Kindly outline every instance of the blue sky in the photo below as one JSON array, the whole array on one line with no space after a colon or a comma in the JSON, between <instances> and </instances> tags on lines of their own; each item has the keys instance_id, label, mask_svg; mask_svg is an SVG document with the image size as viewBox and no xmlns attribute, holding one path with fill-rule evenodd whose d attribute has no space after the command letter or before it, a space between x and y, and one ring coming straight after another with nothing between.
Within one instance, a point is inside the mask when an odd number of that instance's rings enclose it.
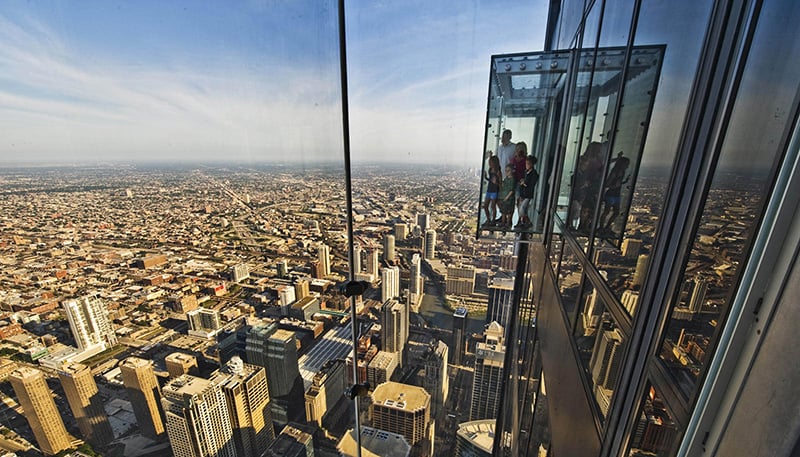
<instances>
[{"instance_id":1,"label":"blue sky","mask_svg":"<svg viewBox=\"0 0 800 457\"><path fill-rule=\"evenodd\" d=\"M340 160L342 149L336 2L315 0L185 1L121 1L0 2L0 165L20 162L141 161L231 160L247 162ZM545 0L521 1L348 1L348 63L353 157L357 161L408 161L480 165L489 60L490 54L541 50L547 11Z\"/></svg>"}]
</instances>

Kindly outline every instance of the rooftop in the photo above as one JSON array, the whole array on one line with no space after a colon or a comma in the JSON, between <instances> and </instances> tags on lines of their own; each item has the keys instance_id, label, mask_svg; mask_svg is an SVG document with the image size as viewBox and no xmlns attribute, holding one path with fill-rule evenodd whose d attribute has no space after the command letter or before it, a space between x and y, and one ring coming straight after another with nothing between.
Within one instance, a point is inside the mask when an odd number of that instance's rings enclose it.
<instances>
[{"instance_id":1,"label":"rooftop","mask_svg":"<svg viewBox=\"0 0 800 457\"><path fill-rule=\"evenodd\" d=\"M379 385L375 389L372 395L372 400L374 404L392 408L413 411L428 407L430 404L430 395L422 387L414 386L390 381Z\"/></svg>"}]
</instances>

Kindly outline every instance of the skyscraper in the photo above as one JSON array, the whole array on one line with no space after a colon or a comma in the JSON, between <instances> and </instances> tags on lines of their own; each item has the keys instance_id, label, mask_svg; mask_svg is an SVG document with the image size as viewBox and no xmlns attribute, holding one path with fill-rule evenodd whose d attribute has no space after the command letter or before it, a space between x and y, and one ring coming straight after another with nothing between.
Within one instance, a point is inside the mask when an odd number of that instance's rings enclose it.
<instances>
[{"instance_id":1,"label":"skyscraper","mask_svg":"<svg viewBox=\"0 0 800 457\"><path fill-rule=\"evenodd\" d=\"M47 455L54 455L71 447L71 438L67 432L60 414L52 397L52 393L48 387L42 372L33 368L19 367L8 378L23 409L23 413L29 424L40 449Z\"/></svg>"},{"instance_id":2,"label":"skyscraper","mask_svg":"<svg viewBox=\"0 0 800 457\"><path fill-rule=\"evenodd\" d=\"M79 299L68 300L62 303L75 341L81 351L94 350L101 351L117 344L117 338L112 324L108 316L108 311L105 305L98 295L94 294L83 297Z\"/></svg>"},{"instance_id":3,"label":"skyscraper","mask_svg":"<svg viewBox=\"0 0 800 457\"><path fill-rule=\"evenodd\" d=\"M354 246L353 259L353 274L360 273L362 268L362 249L360 245Z\"/></svg>"},{"instance_id":4,"label":"skyscraper","mask_svg":"<svg viewBox=\"0 0 800 457\"><path fill-rule=\"evenodd\" d=\"M415 253L412 257L411 264L411 271L409 283L409 293L414 294L420 295L423 291L423 286L421 274L421 259L419 254Z\"/></svg>"},{"instance_id":5,"label":"skyscraper","mask_svg":"<svg viewBox=\"0 0 800 457\"><path fill-rule=\"evenodd\" d=\"M232 427L237 457L259 457L268 446L274 441L275 437L269 405L270 401L266 376L264 368L244 363L238 356L234 356L225 366L211 378L211 382L221 387L225 397Z\"/></svg>"},{"instance_id":6,"label":"skyscraper","mask_svg":"<svg viewBox=\"0 0 800 457\"><path fill-rule=\"evenodd\" d=\"M233 441L233 431L225 397L221 388L208 380L188 375L184 375L170 381L163 389L162 404L166 419L166 428L175 457L236 457L235 447Z\"/></svg>"},{"instance_id":7,"label":"skyscraper","mask_svg":"<svg viewBox=\"0 0 800 457\"><path fill-rule=\"evenodd\" d=\"M465 340L466 334L466 327L468 310L464 307L459 307L454 311L453 318L453 349L451 353L451 363L454 365L461 365L466 348Z\"/></svg>"},{"instance_id":8,"label":"skyscraper","mask_svg":"<svg viewBox=\"0 0 800 457\"><path fill-rule=\"evenodd\" d=\"M62 367L58 374L71 410L77 422L83 438L90 442L93 446L104 447L115 438L103 406L103 401L100 396L98 389L90 368L84 365L76 363L70 363Z\"/></svg>"},{"instance_id":9,"label":"skyscraper","mask_svg":"<svg viewBox=\"0 0 800 457\"><path fill-rule=\"evenodd\" d=\"M396 223L394 226L394 235L396 239L401 241L406 239L408 235L408 225L405 223Z\"/></svg>"},{"instance_id":10,"label":"skyscraper","mask_svg":"<svg viewBox=\"0 0 800 457\"><path fill-rule=\"evenodd\" d=\"M386 268L381 269L382 276L381 291L381 299L384 303L387 300L395 298L400 295L400 272L397 266Z\"/></svg>"},{"instance_id":11,"label":"skyscraper","mask_svg":"<svg viewBox=\"0 0 800 457\"><path fill-rule=\"evenodd\" d=\"M392 433L403 435L411 446L416 444L427 437L430 420L430 395L421 387L389 381L377 386L372 394L372 401L370 405L370 415L372 419L372 427Z\"/></svg>"},{"instance_id":12,"label":"skyscraper","mask_svg":"<svg viewBox=\"0 0 800 457\"><path fill-rule=\"evenodd\" d=\"M504 344L504 328L496 322L488 324L484 333L485 337L484 341L476 344L476 356L470 412L469 417L470 421L495 418L498 412L502 384L503 366L506 348Z\"/></svg>"},{"instance_id":13,"label":"skyscraper","mask_svg":"<svg viewBox=\"0 0 800 457\"><path fill-rule=\"evenodd\" d=\"M424 232L424 259L429 260L435 259L436 230L429 229Z\"/></svg>"},{"instance_id":14,"label":"skyscraper","mask_svg":"<svg viewBox=\"0 0 800 457\"><path fill-rule=\"evenodd\" d=\"M603 414L607 414L610 406L610 401L616 381L624 349L622 334L616 329L604 326L595 341L595 346L589 364L589 369L594 385L594 394L598 405Z\"/></svg>"},{"instance_id":15,"label":"skyscraper","mask_svg":"<svg viewBox=\"0 0 800 457\"><path fill-rule=\"evenodd\" d=\"M388 352L395 352L402 353L408 338L409 327L406 315L406 305L395 300L390 299L385 302L381 309L381 336L382 350ZM403 366L401 355L399 362L400 366Z\"/></svg>"},{"instance_id":16,"label":"skyscraper","mask_svg":"<svg viewBox=\"0 0 800 457\"><path fill-rule=\"evenodd\" d=\"M266 368L270 395L276 397L287 395L291 390L295 378L299 377L298 360L295 336L293 332L277 328L275 324L254 326L248 330L246 341L246 354L248 363Z\"/></svg>"},{"instance_id":17,"label":"skyscraper","mask_svg":"<svg viewBox=\"0 0 800 457\"><path fill-rule=\"evenodd\" d=\"M489 293L488 297L487 314L485 323L497 322L503 327L507 326L510 315L513 298L514 278L496 276L490 280L488 288Z\"/></svg>"},{"instance_id":18,"label":"skyscraper","mask_svg":"<svg viewBox=\"0 0 800 457\"><path fill-rule=\"evenodd\" d=\"M330 247L322 243L318 245L318 262L319 260L321 274L323 278L331 275L331 270Z\"/></svg>"},{"instance_id":19,"label":"skyscraper","mask_svg":"<svg viewBox=\"0 0 800 457\"><path fill-rule=\"evenodd\" d=\"M456 434L456 442L455 457L492 457L492 447L494 439L495 423L495 419L484 419L482 420L472 421L459 424Z\"/></svg>"},{"instance_id":20,"label":"skyscraper","mask_svg":"<svg viewBox=\"0 0 800 457\"><path fill-rule=\"evenodd\" d=\"M158 439L164 436L165 431L163 413L161 409L161 391L151 361L135 357L129 357L120 364L121 376L136 417L141 433L152 439Z\"/></svg>"},{"instance_id":21,"label":"skyscraper","mask_svg":"<svg viewBox=\"0 0 800 457\"><path fill-rule=\"evenodd\" d=\"M383 239L384 259L387 263L392 264L395 260L395 236L391 234L385 234Z\"/></svg>"},{"instance_id":22,"label":"skyscraper","mask_svg":"<svg viewBox=\"0 0 800 457\"><path fill-rule=\"evenodd\" d=\"M418 225L423 233L425 233L427 229L431 228L431 223L429 214L425 213L418 213L416 216L417 225Z\"/></svg>"},{"instance_id":23,"label":"skyscraper","mask_svg":"<svg viewBox=\"0 0 800 457\"><path fill-rule=\"evenodd\" d=\"M314 457L315 454L312 435L313 431L297 423L289 423L282 429L281 433L277 436L275 442L267 449L266 457Z\"/></svg>"},{"instance_id":24,"label":"skyscraper","mask_svg":"<svg viewBox=\"0 0 800 457\"><path fill-rule=\"evenodd\" d=\"M310 290L309 284L309 280L304 278L305 279L298 279L295 284L295 297L297 300L302 299L309 296Z\"/></svg>"},{"instance_id":25,"label":"skyscraper","mask_svg":"<svg viewBox=\"0 0 800 457\"><path fill-rule=\"evenodd\" d=\"M367 255L366 272L373 275L376 279L379 274L379 254L377 249L371 249Z\"/></svg>"},{"instance_id":26,"label":"skyscraper","mask_svg":"<svg viewBox=\"0 0 800 457\"><path fill-rule=\"evenodd\" d=\"M423 359L424 373L422 380L422 385L431 396L431 416L436 417L442 411L449 394L448 357L449 348L443 341L439 340L431 344L425 354Z\"/></svg>"}]
</instances>

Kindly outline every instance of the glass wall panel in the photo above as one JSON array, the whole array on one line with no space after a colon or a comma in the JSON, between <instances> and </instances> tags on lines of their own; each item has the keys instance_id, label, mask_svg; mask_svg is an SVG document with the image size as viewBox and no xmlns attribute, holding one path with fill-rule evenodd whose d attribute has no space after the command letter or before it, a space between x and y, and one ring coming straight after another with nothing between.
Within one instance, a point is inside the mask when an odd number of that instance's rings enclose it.
<instances>
[{"instance_id":1,"label":"glass wall panel","mask_svg":"<svg viewBox=\"0 0 800 457\"><path fill-rule=\"evenodd\" d=\"M635 45L665 45L661 74L657 78L657 87L650 123L645 126L639 126L636 119L642 112L635 107L627 108L627 98L623 104L620 127L617 133L622 144L611 151L612 156L620 151L634 163L638 143L645 134L647 138L642 150L638 174L627 173L628 182L622 185L620 202L626 192L632 192L629 205L620 205L620 209L629 207L628 218L623 211L612 221L610 232L615 236L607 238L619 239L618 249L610 249L603 253L603 267L607 272L609 286L630 312L635 309L639 288L643 281L669 178L670 169L676 153L683 121L710 11L712 3L687 0L666 3L654 0L643 0L639 15ZM645 94L645 83L634 77L630 82L634 93ZM606 226L613 211L609 212L605 220ZM641 79L650 78L645 73Z\"/></svg>"},{"instance_id":2,"label":"glass wall panel","mask_svg":"<svg viewBox=\"0 0 800 457\"><path fill-rule=\"evenodd\" d=\"M562 300L562 304L569 318L570 322L574 321L581 283L583 278L583 266L579 260L577 255L570 244L565 244L563 252L564 252L558 272L558 285Z\"/></svg>"},{"instance_id":3,"label":"glass wall panel","mask_svg":"<svg viewBox=\"0 0 800 457\"><path fill-rule=\"evenodd\" d=\"M625 46L627 45L631 27L633 10L635 2L624 0L604 0L604 11L602 29L597 47L608 47Z\"/></svg>"},{"instance_id":4,"label":"glass wall panel","mask_svg":"<svg viewBox=\"0 0 800 457\"><path fill-rule=\"evenodd\" d=\"M630 457L667 457L673 455L679 443L680 434L679 429L668 409L654 386L650 385L647 389L638 410L638 418L633 431L628 451L626 455Z\"/></svg>"},{"instance_id":5,"label":"glass wall panel","mask_svg":"<svg viewBox=\"0 0 800 457\"><path fill-rule=\"evenodd\" d=\"M567 0L561 3L561 10L559 20L559 33L557 45L557 49L569 49L575 46L575 39L580 25L583 18L583 14L585 9L585 4L591 2L591 0Z\"/></svg>"},{"instance_id":6,"label":"glass wall panel","mask_svg":"<svg viewBox=\"0 0 800 457\"><path fill-rule=\"evenodd\" d=\"M353 427L353 403L344 398L346 356L350 350L350 328L343 320L345 303L334 284L347 276L349 269L343 225L345 197L337 7L334 2L224 2L106 2L3 3L0 7L0 80L0 184L3 236L0 276L21 278L2 286L2 310L9 299L22 308L32 324L18 329L33 342L45 337L50 348L64 348L37 360L56 368L64 361L80 362L101 376L87 378L101 403L122 405L94 430L141 435L142 448L152 447L156 454L171 455L162 445L170 437L174 447L206 448L208 454L243 455L242 447L263 451L288 421L308 423L311 430ZM146 397L153 409L171 396L194 395L185 383L218 391L247 378L253 437L240 440L239 430L211 429L199 422L188 425L210 439L204 443L175 442L169 418L165 427L155 409L132 421L130 401ZM215 393L212 407L219 425L251 420L231 417ZM306 416L305 400L315 385L328 388L313 399L325 406ZM78 439L86 438L98 455L109 455L81 424L80 429L67 426ZM64 410L64 386L46 371L67 424L73 421ZM157 376L167 373L184 376L158 390ZM33 444L29 429L14 419L12 426ZM120 384L139 395L128 398ZM7 234L20 242L6 244Z\"/></svg>"},{"instance_id":7,"label":"glass wall panel","mask_svg":"<svg viewBox=\"0 0 800 457\"><path fill-rule=\"evenodd\" d=\"M768 198L773 179L775 162L785 153L783 139L791 129L800 80L800 66L782 57L800 52L800 36L786 36L783 31L800 20L800 5L787 6L784 2L766 2L762 11L730 122L699 224L693 246L685 268L681 290L676 293L670 319L659 355L677 381L684 395L690 398L714 351L717 337L728 316L728 306L736 293L738 279L747 260L749 245L758 228L763 206Z\"/></svg>"},{"instance_id":8,"label":"glass wall panel","mask_svg":"<svg viewBox=\"0 0 800 457\"><path fill-rule=\"evenodd\" d=\"M513 236L513 232L541 232L544 227L539 205L548 198L547 180L554 158L552 153L554 140L553 128L558 122L559 109L570 59L568 52L554 52L494 56L492 62L490 90L487 115L487 131L481 189L481 211L478 229L479 235L501 236L505 234Z\"/></svg>"},{"instance_id":9,"label":"glass wall panel","mask_svg":"<svg viewBox=\"0 0 800 457\"><path fill-rule=\"evenodd\" d=\"M592 398L600 415L601 421L605 420L609 411L618 375L624 358L626 337L620 330L594 287L587 280L579 304L578 315L574 330L574 334L582 365L588 379Z\"/></svg>"}]
</instances>

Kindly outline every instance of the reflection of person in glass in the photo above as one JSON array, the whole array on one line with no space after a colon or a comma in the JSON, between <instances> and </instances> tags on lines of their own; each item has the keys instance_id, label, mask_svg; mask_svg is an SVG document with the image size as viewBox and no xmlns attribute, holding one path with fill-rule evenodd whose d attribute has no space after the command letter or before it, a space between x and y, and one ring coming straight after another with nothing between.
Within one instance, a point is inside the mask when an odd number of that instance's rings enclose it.
<instances>
[{"instance_id":1,"label":"reflection of person in glass","mask_svg":"<svg viewBox=\"0 0 800 457\"><path fill-rule=\"evenodd\" d=\"M619 214L621 199L621 191L622 185L628 181L629 177L625 177L630 160L623 156L621 150L614 160L614 164L606 179L604 196L603 197L604 209L600 218L600 229L601 233L610 233L613 223Z\"/></svg>"},{"instance_id":2,"label":"reflection of person in glass","mask_svg":"<svg viewBox=\"0 0 800 457\"><path fill-rule=\"evenodd\" d=\"M489 158L489 168L484 177L488 182L483 207L486 217L486 225L490 226L495 225L496 221L495 220L497 212L497 200L501 182L502 180L502 174L500 168L499 161L497 156L493 156Z\"/></svg>"},{"instance_id":3,"label":"reflection of person in glass","mask_svg":"<svg viewBox=\"0 0 800 457\"><path fill-rule=\"evenodd\" d=\"M573 200L573 211L579 212L578 230L588 230L589 228L600 188L601 177L603 172L603 157L604 145L598 142L591 142L587 147L584 153L579 157L577 170L575 174Z\"/></svg>"},{"instance_id":4,"label":"reflection of person in glass","mask_svg":"<svg viewBox=\"0 0 800 457\"><path fill-rule=\"evenodd\" d=\"M529 229L532 225L531 221L528 215L528 211L530 203L533 198L539 175L534 168L537 161L535 156L530 155L526 159L526 168L525 177L519 182L520 190L520 195L521 201L519 205L518 211L520 219L518 223L515 227L517 229Z\"/></svg>"}]
</instances>

